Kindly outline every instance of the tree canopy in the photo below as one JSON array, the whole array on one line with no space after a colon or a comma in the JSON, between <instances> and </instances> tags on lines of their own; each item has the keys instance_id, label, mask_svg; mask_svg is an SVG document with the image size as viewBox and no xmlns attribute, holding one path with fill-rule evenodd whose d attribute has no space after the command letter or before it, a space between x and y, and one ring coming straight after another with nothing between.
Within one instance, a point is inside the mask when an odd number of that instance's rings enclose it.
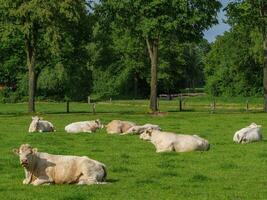
<instances>
[{"instance_id":1,"label":"tree canopy","mask_svg":"<svg viewBox=\"0 0 267 200\"><path fill-rule=\"evenodd\" d=\"M31 0L26 1L14 0L0 0L1 26L1 33L2 39L5 43L9 43L10 40L19 39L25 44L21 46L25 52L25 59L28 70L28 87L29 105L28 109L30 113L35 111L34 101L38 77L45 66L53 65L60 63L64 64L65 60L64 60L75 47L75 40L73 37L76 31L81 30L78 27L83 23L81 23L87 16L86 0L71 1L65 0L51 0L47 1ZM75 27L79 29L72 29ZM55 62L48 62L52 60Z\"/></svg>"},{"instance_id":2,"label":"tree canopy","mask_svg":"<svg viewBox=\"0 0 267 200\"><path fill-rule=\"evenodd\" d=\"M146 43L151 65L150 97L150 109L154 112L158 110L157 105L157 82L158 58L160 41L165 38L175 38L177 42L194 41L201 38L203 35L203 31L218 21L217 20L216 15L221 5L219 1L215 0L209 1L201 1L195 0L179 1L157 0L148 2L140 0L134 1L120 1L102 0L101 3L100 13L103 18L112 21L134 36L142 38Z\"/></svg>"},{"instance_id":3,"label":"tree canopy","mask_svg":"<svg viewBox=\"0 0 267 200\"><path fill-rule=\"evenodd\" d=\"M217 96L244 96L259 95L263 91L262 80L266 80L267 75L266 64L267 57L264 53L267 48L266 31L266 7L264 1L243 0L232 1L226 9L230 30L210 44L203 37L203 31L217 23L217 13L221 6L220 2L216 0L211 1L185 0L122 1L100 0L97 4L84 0L73 1L65 0L43 2L39 0L16 1L6 0L0 0L0 101L8 101L12 102L29 100L29 112L35 111L34 102L35 96L41 99L84 101L89 94L92 98L150 98L150 108L154 113L157 109L157 96L161 93L171 94L180 92L185 88L204 87L209 94Z\"/></svg>"}]
</instances>

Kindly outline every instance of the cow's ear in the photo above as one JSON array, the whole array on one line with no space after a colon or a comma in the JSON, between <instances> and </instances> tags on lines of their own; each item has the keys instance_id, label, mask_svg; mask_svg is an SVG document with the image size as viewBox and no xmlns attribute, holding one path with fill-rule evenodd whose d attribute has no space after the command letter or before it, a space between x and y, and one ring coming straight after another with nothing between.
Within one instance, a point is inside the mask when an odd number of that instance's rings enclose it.
<instances>
[{"instance_id":1,"label":"cow's ear","mask_svg":"<svg viewBox=\"0 0 267 200\"><path fill-rule=\"evenodd\" d=\"M33 154L37 153L38 151L38 149L37 148L33 148L32 150Z\"/></svg>"},{"instance_id":2,"label":"cow's ear","mask_svg":"<svg viewBox=\"0 0 267 200\"><path fill-rule=\"evenodd\" d=\"M14 154L19 155L19 149L14 149L12 150Z\"/></svg>"}]
</instances>

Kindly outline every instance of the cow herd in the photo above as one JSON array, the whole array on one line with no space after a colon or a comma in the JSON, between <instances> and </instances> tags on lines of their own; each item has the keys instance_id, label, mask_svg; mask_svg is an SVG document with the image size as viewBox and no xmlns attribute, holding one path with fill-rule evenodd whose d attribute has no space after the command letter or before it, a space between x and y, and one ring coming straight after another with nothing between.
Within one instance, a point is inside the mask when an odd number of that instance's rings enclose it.
<instances>
[{"instance_id":1,"label":"cow herd","mask_svg":"<svg viewBox=\"0 0 267 200\"><path fill-rule=\"evenodd\" d=\"M93 184L105 184L106 177L107 173L106 166L102 163L84 156L83 157L77 156L55 155L42 152L38 152L36 148L32 148L29 144L22 144L19 149L13 149L14 153L18 155L20 159L20 163L24 169L25 173L25 179L23 180L23 184L41 185L44 184L84 184L88 185ZM91 121L84 121L71 123L65 126L65 131L69 133L80 133L82 132L91 133L97 130L105 127L108 134L118 134L122 135L133 134L139 135L140 139L150 141L155 147L157 153L162 152L168 152L173 151L178 152L205 151L209 150L210 146L208 140L202 138L197 135L192 135L178 134L170 132L161 131L160 126L152 124L137 125L133 122L117 120L113 120L105 126L98 120ZM234 142L243 144L262 140L261 126L253 123L247 127L243 128L235 133L233 139ZM55 129L52 123L37 116L33 117L29 127L29 132L54 132Z\"/></svg>"}]
</instances>

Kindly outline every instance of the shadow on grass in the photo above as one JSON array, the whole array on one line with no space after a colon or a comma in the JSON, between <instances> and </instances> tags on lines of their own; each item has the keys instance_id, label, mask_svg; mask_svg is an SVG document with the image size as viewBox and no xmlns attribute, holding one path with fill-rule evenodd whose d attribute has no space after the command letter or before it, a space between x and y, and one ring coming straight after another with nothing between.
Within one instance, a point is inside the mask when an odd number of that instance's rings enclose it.
<instances>
[{"instance_id":1,"label":"shadow on grass","mask_svg":"<svg viewBox=\"0 0 267 200\"><path fill-rule=\"evenodd\" d=\"M109 183L115 183L119 181L119 179L107 179L106 182Z\"/></svg>"},{"instance_id":2,"label":"shadow on grass","mask_svg":"<svg viewBox=\"0 0 267 200\"><path fill-rule=\"evenodd\" d=\"M177 177L178 175L178 173L174 171L164 171L160 173L163 177Z\"/></svg>"},{"instance_id":3,"label":"shadow on grass","mask_svg":"<svg viewBox=\"0 0 267 200\"><path fill-rule=\"evenodd\" d=\"M136 180L135 182L137 186L141 186L149 184L155 184L158 182L153 179L144 179L142 180Z\"/></svg>"},{"instance_id":4,"label":"shadow on grass","mask_svg":"<svg viewBox=\"0 0 267 200\"><path fill-rule=\"evenodd\" d=\"M202 182L210 180L210 178L202 174L195 174L190 180L194 182Z\"/></svg>"},{"instance_id":5,"label":"shadow on grass","mask_svg":"<svg viewBox=\"0 0 267 200\"><path fill-rule=\"evenodd\" d=\"M166 111L172 113L176 113L189 112L200 112L195 109L184 109L181 111L177 109L178 110L168 110ZM203 112L204 112L204 111L203 110Z\"/></svg>"},{"instance_id":6,"label":"shadow on grass","mask_svg":"<svg viewBox=\"0 0 267 200\"><path fill-rule=\"evenodd\" d=\"M128 168L120 166L118 167L113 167L109 170L116 173L117 172L132 172L132 170Z\"/></svg>"},{"instance_id":7,"label":"shadow on grass","mask_svg":"<svg viewBox=\"0 0 267 200\"><path fill-rule=\"evenodd\" d=\"M238 168L238 166L236 164L232 163L224 163L220 165L220 168L223 169L227 170L230 169L230 170Z\"/></svg>"}]
</instances>

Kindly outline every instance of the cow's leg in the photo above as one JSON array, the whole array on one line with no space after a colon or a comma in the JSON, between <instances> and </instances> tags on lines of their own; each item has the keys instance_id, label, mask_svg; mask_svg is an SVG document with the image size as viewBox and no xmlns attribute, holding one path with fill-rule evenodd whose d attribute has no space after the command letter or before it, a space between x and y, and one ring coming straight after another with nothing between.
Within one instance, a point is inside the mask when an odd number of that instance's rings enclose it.
<instances>
[{"instance_id":1,"label":"cow's leg","mask_svg":"<svg viewBox=\"0 0 267 200\"><path fill-rule=\"evenodd\" d=\"M54 182L47 177L39 177L34 181L32 183L34 186L46 184L50 184Z\"/></svg>"},{"instance_id":2,"label":"cow's leg","mask_svg":"<svg viewBox=\"0 0 267 200\"><path fill-rule=\"evenodd\" d=\"M96 181L98 180L94 177L90 177L85 175L82 175L79 179L77 185L85 185L100 184L106 184L106 182L102 182Z\"/></svg>"},{"instance_id":3,"label":"cow's leg","mask_svg":"<svg viewBox=\"0 0 267 200\"><path fill-rule=\"evenodd\" d=\"M120 135L126 135L131 133L123 132L125 133L121 133Z\"/></svg>"},{"instance_id":4,"label":"cow's leg","mask_svg":"<svg viewBox=\"0 0 267 200\"><path fill-rule=\"evenodd\" d=\"M25 169L24 168L25 172L25 179L23 180L23 184L30 184L32 176L30 172L29 172Z\"/></svg>"},{"instance_id":5,"label":"cow's leg","mask_svg":"<svg viewBox=\"0 0 267 200\"><path fill-rule=\"evenodd\" d=\"M166 152L174 151L174 148L173 143L166 143L168 144L164 143L158 143L156 146L156 151L157 153Z\"/></svg>"},{"instance_id":6,"label":"cow's leg","mask_svg":"<svg viewBox=\"0 0 267 200\"><path fill-rule=\"evenodd\" d=\"M82 175L79 179L77 184L80 185L87 185L96 184L97 182L97 180L95 178L86 176L84 175Z\"/></svg>"}]
</instances>

